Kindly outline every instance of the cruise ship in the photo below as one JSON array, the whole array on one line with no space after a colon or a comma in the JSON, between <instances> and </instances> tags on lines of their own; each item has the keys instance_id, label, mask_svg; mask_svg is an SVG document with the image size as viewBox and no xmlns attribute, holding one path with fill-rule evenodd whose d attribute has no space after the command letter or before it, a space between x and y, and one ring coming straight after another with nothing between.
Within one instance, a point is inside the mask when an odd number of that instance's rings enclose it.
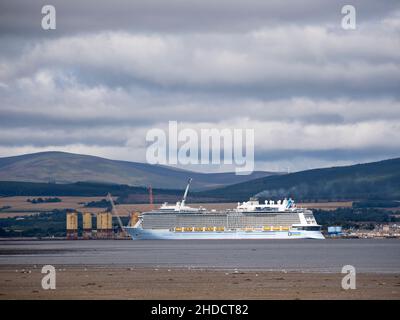
<instances>
[{"instance_id":1,"label":"cruise ship","mask_svg":"<svg viewBox=\"0 0 400 320\"><path fill-rule=\"evenodd\" d=\"M246 202L239 203L235 209L231 209L219 211L215 210L208 210L202 207L194 208L185 204L190 184L191 178L185 190L182 201L178 202L174 205L163 204L159 209L142 213L134 226L125 227L126 232L135 240L156 239L301 239L325 239L320 231L321 227L316 221L311 210L297 207L292 199L287 199L276 201L267 201L260 203L255 197Z\"/></svg>"}]
</instances>

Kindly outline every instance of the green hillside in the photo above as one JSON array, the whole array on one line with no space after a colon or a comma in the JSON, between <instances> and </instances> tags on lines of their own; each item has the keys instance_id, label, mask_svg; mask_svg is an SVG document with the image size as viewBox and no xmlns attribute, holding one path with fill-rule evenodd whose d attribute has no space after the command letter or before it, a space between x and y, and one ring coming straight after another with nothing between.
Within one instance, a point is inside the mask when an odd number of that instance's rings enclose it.
<instances>
[{"instance_id":1,"label":"green hillside","mask_svg":"<svg viewBox=\"0 0 400 320\"><path fill-rule=\"evenodd\" d=\"M252 196L257 196L261 198L273 198L292 197L298 201L329 200L331 201L338 200L375 199L391 200L392 199L400 199L400 158L376 162L349 166L309 170L285 175L267 177L254 180L200 193L202 195L211 195L235 201L245 200Z\"/></svg>"},{"instance_id":2,"label":"green hillside","mask_svg":"<svg viewBox=\"0 0 400 320\"><path fill-rule=\"evenodd\" d=\"M112 160L99 157L61 152L42 152L12 157L0 158L0 181L11 181L44 183L51 182L63 183L90 182L108 183L135 186L147 186L151 185L155 188L172 189L181 189L185 188L188 178L193 177L192 190L205 190L229 185L267 176L274 173L257 171L249 175L236 175L232 172L222 173L204 173L182 170L171 167L124 161Z\"/></svg>"},{"instance_id":3,"label":"green hillside","mask_svg":"<svg viewBox=\"0 0 400 320\"><path fill-rule=\"evenodd\" d=\"M83 196L81 197L90 196L106 196L108 192L115 196L119 196L127 194L139 194L148 195L148 191L146 188L138 187L132 187L125 185L80 182L69 184L41 183L7 181L6 181L0 181L0 196ZM163 190L155 189L156 193L170 194L174 195L183 193L181 190Z\"/></svg>"},{"instance_id":4,"label":"green hillside","mask_svg":"<svg viewBox=\"0 0 400 320\"><path fill-rule=\"evenodd\" d=\"M141 187L135 187L124 185L98 183L80 182L69 184L41 183L6 181L0 181L0 197L17 196L47 197L64 196L72 196L85 197L100 196L104 197L109 193L117 197L119 203L149 203L149 192L147 188ZM176 190L172 189L162 189L154 188L153 193L154 203L159 203L168 202L173 203L182 199L184 190L180 189ZM188 202L220 202L221 198L209 197L190 192L188 198Z\"/></svg>"}]
</instances>

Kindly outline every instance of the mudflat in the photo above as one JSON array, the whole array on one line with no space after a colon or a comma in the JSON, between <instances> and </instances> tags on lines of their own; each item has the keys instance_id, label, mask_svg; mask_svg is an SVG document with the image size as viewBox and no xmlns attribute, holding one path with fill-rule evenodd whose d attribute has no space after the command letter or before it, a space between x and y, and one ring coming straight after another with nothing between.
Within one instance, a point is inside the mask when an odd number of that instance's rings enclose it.
<instances>
[{"instance_id":1,"label":"mudflat","mask_svg":"<svg viewBox=\"0 0 400 320\"><path fill-rule=\"evenodd\" d=\"M340 283L345 274L335 273L308 273L280 271L249 271L237 269L228 270L181 268L139 268L107 266L80 266L60 265L56 266L56 290L42 290L41 281L44 276L41 272L41 267L29 265L2 265L0 269L0 299L178 299L400 299L400 273L381 274L377 273L358 273L356 277L356 289L343 290Z\"/></svg>"},{"instance_id":2,"label":"mudflat","mask_svg":"<svg viewBox=\"0 0 400 320\"><path fill-rule=\"evenodd\" d=\"M260 270L266 271L322 272L340 273L344 265L351 265L355 267L357 273L400 273L400 241L396 239L328 239L319 241L303 239L294 240L155 240L139 241L103 240L63 241L59 240L37 241L32 240L14 241L0 241L0 265L53 265L96 266L150 268L193 268L210 270L217 269Z\"/></svg>"}]
</instances>

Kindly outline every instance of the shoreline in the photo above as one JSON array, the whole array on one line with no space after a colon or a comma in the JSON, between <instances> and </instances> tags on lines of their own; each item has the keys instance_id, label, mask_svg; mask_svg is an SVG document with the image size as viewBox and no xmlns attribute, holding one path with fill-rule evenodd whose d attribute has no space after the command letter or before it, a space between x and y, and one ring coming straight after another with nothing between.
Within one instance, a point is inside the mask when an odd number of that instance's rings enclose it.
<instances>
[{"instance_id":1,"label":"shoreline","mask_svg":"<svg viewBox=\"0 0 400 320\"><path fill-rule=\"evenodd\" d=\"M148 240L134 240L130 237L124 238L116 237L108 239L102 238L95 238L95 237L88 239L80 238L71 240L66 237L44 237L40 238L36 237L15 237L1 238L0 236L0 242L26 241L60 241L77 242L84 241L82 242L93 241L112 241L116 240L133 241L150 241ZM329 236L323 233L326 238L322 240L330 239L328 240L355 240L353 239L366 240L371 239L375 240L396 239L400 240L400 236L384 236L368 237L346 236ZM197 239L194 241L200 241L231 240L239 240L243 241L250 240L259 240L263 241L270 240L283 240L294 241L291 239ZM181 239L172 239L170 240L159 240L162 241L182 241ZM314 239L307 239L310 240L316 240ZM183 241L187 241L186 239Z\"/></svg>"},{"instance_id":2,"label":"shoreline","mask_svg":"<svg viewBox=\"0 0 400 320\"><path fill-rule=\"evenodd\" d=\"M191 265L169 265L161 264L157 265L151 264L147 265L139 264L114 264L110 265L98 264L85 264L80 264L82 265L72 264L52 264L57 270L61 269L61 271L66 270L93 269L93 271L98 270L107 270L111 269L118 270L127 270L131 271L136 270L144 270L148 271L157 270L177 270L199 272L213 272L236 273L268 273L287 274L332 275L342 275L338 270L329 269L323 270L321 268L297 269L292 268L272 269L268 268L240 267L205 266ZM35 265L20 263L22 264L0 264L0 272L7 271L22 272L22 270L28 271L32 271L36 269L40 269L44 265L40 264ZM400 276L400 270L396 271L357 271L357 274L373 276L374 275L378 276L382 275L389 276Z\"/></svg>"}]
</instances>

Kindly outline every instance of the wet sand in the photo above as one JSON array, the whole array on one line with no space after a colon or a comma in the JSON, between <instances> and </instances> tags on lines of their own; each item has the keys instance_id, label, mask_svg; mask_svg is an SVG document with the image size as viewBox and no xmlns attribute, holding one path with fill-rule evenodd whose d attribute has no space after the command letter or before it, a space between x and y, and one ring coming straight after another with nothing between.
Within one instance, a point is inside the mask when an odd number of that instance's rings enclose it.
<instances>
[{"instance_id":1,"label":"wet sand","mask_svg":"<svg viewBox=\"0 0 400 320\"><path fill-rule=\"evenodd\" d=\"M120 241L116 240L80 241L0 241L0 299L189 299L400 299L400 243L397 239L375 240L339 240L318 241L296 240L240 241ZM56 290L42 290L41 281L45 275L41 273L42 265L53 264L56 268ZM341 280L345 275L340 273L344 265L353 265L356 269L356 290L342 290Z\"/></svg>"},{"instance_id":2,"label":"wet sand","mask_svg":"<svg viewBox=\"0 0 400 320\"><path fill-rule=\"evenodd\" d=\"M313 273L261 271L228 270L177 268L137 268L106 266L56 266L56 290L42 290L41 281L43 275L39 266L3 265L0 269L0 299L178 299L400 299L400 273L381 274L375 273L363 273L357 274L355 290L342 290L341 285L343 274L331 273Z\"/></svg>"}]
</instances>

